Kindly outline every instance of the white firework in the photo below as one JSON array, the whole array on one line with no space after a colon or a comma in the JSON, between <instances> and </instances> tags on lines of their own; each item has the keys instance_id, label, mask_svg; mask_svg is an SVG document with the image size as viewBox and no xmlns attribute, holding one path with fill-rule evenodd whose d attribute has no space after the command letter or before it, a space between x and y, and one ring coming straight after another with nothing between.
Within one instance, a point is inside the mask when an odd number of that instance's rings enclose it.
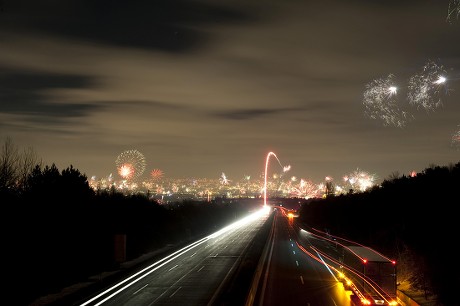
<instances>
[{"instance_id":1,"label":"white firework","mask_svg":"<svg viewBox=\"0 0 460 306\"><path fill-rule=\"evenodd\" d=\"M344 176L343 180L347 184L354 190L358 190L362 192L374 186L374 182L376 181L376 176L364 171L359 170L361 169L356 169L356 170L348 175Z\"/></svg>"},{"instance_id":2,"label":"white firework","mask_svg":"<svg viewBox=\"0 0 460 306\"><path fill-rule=\"evenodd\" d=\"M301 179L299 184L298 186L290 185L290 189L289 192L294 196L307 199L310 198L317 197L319 193L318 187L312 182L309 180Z\"/></svg>"},{"instance_id":3,"label":"white firework","mask_svg":"<svg viewBox=\"0 0 460 306\"><path fill-rule=\"evenodd\" d=\"M226 185L229 184L230 181L226 176L224 172L222 172L221 177L220 176L219 180L222 185Z\"/></svg>"},{"instance_id":4,"label":"white firework","mask_svg":"<svg viewBox=\"0 0 460 306\"><path fill-rule=\"evenodd\" d=\"M407 97L410 105L414 106L418 109L423 109L426 111L433 111L439 108L443 105L440 95L441 89L446 82L446 74L447 74L442 65L437 65L434 61L430 61L424 65L422 73L413 75L409 80Z\"/></svg>"},{"instance_id":5,"label":"white firework","mask_svg":"<svg viewBox=\"0 0 460 306\"><path fill-rule=\"evenodd\" d=\"M408 121L413 120L413 116L409 113L403 110L398 106L397 95L398 90L394 80L395 76L393 74L389 74L386 78L380 78L372 81L365 85L363 104L365 108L365 115L374 120L381 120L384 126L389 126L404 127Z\"/></svg>"},{"instance_id":6,"label":"white firework","mask_svg":"<svg viewBox=\"0 0 460 306\"><path fill-rule=\"evenodd\" d=\"M447 20L449 22L453 22L451 21L455 18L460 18L460 0L450 0L448 7Z\"/></svg>"}]
</instances>

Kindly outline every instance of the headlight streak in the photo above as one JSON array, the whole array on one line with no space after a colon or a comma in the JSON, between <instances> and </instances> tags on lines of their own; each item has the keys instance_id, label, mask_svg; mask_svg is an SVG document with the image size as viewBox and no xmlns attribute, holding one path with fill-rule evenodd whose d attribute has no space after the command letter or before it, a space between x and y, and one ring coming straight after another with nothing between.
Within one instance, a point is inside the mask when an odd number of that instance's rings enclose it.
<instances>
[{"instance_id":1,"label":"headlight streak","mask_svg":"<svg viewBox=\"0 0 460 306\"><path fill-rule=\"evenodd\" d=\"M270 211L270 207L263 207L255 212L214 233L178 250L136 273L99 294L80 305L81 306L85 306L117 289L119 289L109 295L105 298L93 305L100 305L108 300L153 272L157 270L173 260L211 239L216 238L228 232L258 219ZM134 278L136 279L120 288L118 288ZM147 273L146 271L150 269Z\"/></svg>"},{"instance_id":2,"label":"headlight streak","mask_svg":"<svg viewBox=\"0 0 460 306\"><path fill-rule=\"evenodd\" d=\"M152 269L148 272L133 281L125 286L116 291L99 302L94 305L99 305L103 303L114 296L132 285L171 261L187 252L210 239L208 236L199 240L171 254L149 266L138 272L94 297L91 299L79 305L84 306L107 294L113 290L119 287L125 283L141 274L147 270Z\"/></svg>"},{"instance_id":3,"label":"headlight streak","mask_svg":"<svg viewBox=\"0 0 460 306\"><path fill-rule=\"evenodd\" d=\"M268 207L264 207L249 216L247 216L240 220L208 236L210 238L215 238L230 230L231 230L243 225L256 220L263 216L263 215L268 213L271 209Z\"/></svg>"}]
</instances>

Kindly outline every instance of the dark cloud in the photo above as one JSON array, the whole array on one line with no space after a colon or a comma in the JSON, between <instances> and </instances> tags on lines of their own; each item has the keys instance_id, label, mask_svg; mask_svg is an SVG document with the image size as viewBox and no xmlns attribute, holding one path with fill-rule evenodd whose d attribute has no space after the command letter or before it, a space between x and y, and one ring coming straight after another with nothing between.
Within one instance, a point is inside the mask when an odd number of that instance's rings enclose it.
<instances>
[{"instance_id":1,"label":"dark cloud","mask_svg":"<svg viewBox=\"0 0 460 306\"><path fill-rule=\"evenodd\" d=\"M247 11L194 1L180 0L167 0L155 1L139 0L135 1L99 0L36 1L26 0L7 0L4 6L4 13L0 22L1 26L16 30L43 32L88 41L107 44L154 49L172 52L186 51L203 43L208 39L204 32L198 30L196 26L210 26L220 23L248 22L254 17Z\"/></svg>"},{"instance_id":2,"label":"dark cloud","mask_svg":"<svg viewBox=\"0 0 460 306\"><path fill-rule=\"evenodd\" d=\"M191 111L190 107L176 103L170 103L148 100L150 101L138 101L140 100L129 101L125 100L126 101L112 101L100 102L103 103L115 104L118 106L124 106L136 108L140 107L143 109L147 109L150 111Z\"/></svg>"},{"instance_id":3,"label":"dark cloud","mask_svg":"<svg viewBox=\"0 0 460 306\"><path fill-rule=\"evenodd\" d=\"M60 104L50 102L46 94L47 90L58 89L66 89L87 88L96 86L96 79L86 76L57 74L42 72L11 70L2 68L0 71L0 113L18 114L27 115L28 120L36 122L64 122L67 118L84 116L101 107L101 105L71 103Z\"/></svg>"},{"instance_id":4,"label":"dark cloud","mask_svg":"<svg viewBox=\"0 0 460 306\"><path fill-rule=\"evenodd\" d=\"M273 115L298 111L300 109L290 108L280 108L276 109L247 109L231 110L224 112L220 112L215 115L226 119L237 120L251 120L259 117L263 117L269 115Z\"/></svg>"}]
</instances>

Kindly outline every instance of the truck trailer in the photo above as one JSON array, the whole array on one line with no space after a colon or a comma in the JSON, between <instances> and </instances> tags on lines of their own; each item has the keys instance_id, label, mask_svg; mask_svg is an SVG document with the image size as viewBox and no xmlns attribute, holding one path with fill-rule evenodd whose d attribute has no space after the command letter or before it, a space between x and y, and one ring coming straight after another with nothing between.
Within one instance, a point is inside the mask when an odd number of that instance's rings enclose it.
<instances>
[{"instance_id":1,"label":"truck trailer","mask_svg":"<svg viewBox=\"0 0 460 306\"><path fill-rule=\"evenodd\" d=\"M341 266L341 270L346 280L345 287L351 289L354 295L358 297L363 305L398 305L397 298L397 284L396 276L397 271L396 262L390 259L370 248L362 246L343 246L343 251L340 258Z\"/></svg>"}]
</instances>

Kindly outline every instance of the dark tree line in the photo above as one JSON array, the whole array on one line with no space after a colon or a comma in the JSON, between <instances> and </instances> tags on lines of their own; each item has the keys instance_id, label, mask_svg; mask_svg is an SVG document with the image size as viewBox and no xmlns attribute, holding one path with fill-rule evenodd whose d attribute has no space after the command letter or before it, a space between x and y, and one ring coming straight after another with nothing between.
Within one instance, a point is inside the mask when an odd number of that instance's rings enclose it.
<instances>
[{"instance_id":1,"label":"dark tree line","mask_svg":"<svg viewBox=\"0 0 460 306\"><path fill-rule=\"evenodd\" d=\"M436 296L441 305L454 305L458 302L457 289L458 281L448 276L458 274L457 255L458 212L460 179L460 163L447 166L438 166L432 165L414 177L404 176L384 180L382 184L365 192L336 196L313 200L302 205L298 218L307 225L369 246L397 260L398 264L398 282L408 281L413 288Z\"/></svg>"},{"instance_id":2,"label":"dark tree line","mask_svg":"<svg viewBox=\"0 0 460 306\"><path fill-rule=\"evenodd\" d=\"M2 225L4 240L1 247L6 256L8 292L15 305L26 305L40 297L60 292L63 288L81 282L87 281L89 277L117 269L122 262L116 257L116 237L122 237L125 242L124 261L135 259L147 253L159 250L169 245L180 245L210 233L232 222L246 214L251 208L245 203L231 202L223 200L210 202L186 201L162 205L142 194L126 195L113 190L95 191L90 187L86 176L72 166L60 171L54 164L45 166L29 151L20 152L9 139L4 144L0 152L0 199L3 219Z\"/></svg>"}]
</instances>

